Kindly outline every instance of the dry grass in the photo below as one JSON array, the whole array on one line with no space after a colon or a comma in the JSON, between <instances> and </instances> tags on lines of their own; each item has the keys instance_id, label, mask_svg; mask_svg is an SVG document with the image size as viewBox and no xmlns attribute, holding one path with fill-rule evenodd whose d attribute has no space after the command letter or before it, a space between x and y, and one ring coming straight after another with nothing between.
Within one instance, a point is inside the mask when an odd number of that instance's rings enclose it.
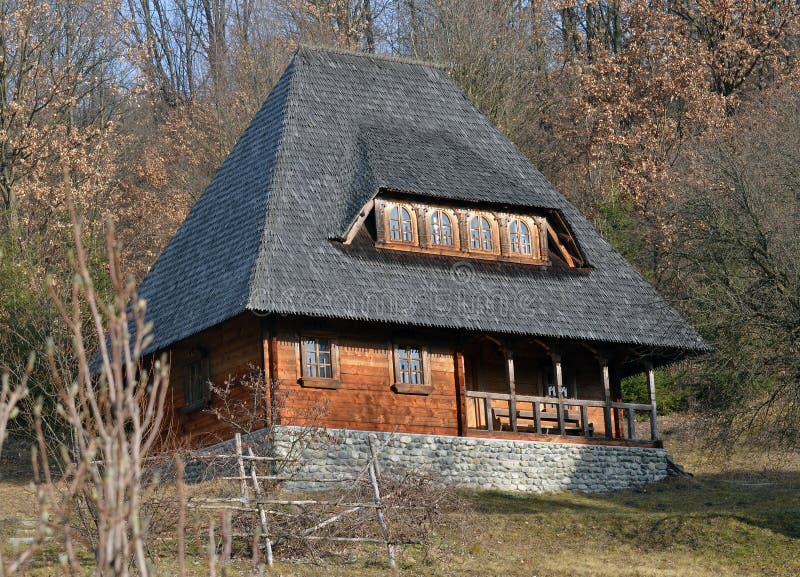
<instances>
[{"instance_id":1,"label":"dry grass","mask_svg":"<svg viewBox=\"0 0 800 577\"><path fill-rule=\"evenodd\" d=\"M553 577L630 577L800 576L800 455L762 455L742 447L730 454L708 451L699 439L691 437L690 428L675 426L675 419L662 422L670 452L696 474L693 479L674 479L640 490L601 495L556 494L535 495L494 492L459 492L464 506L445 513L444 522L435 531L430 548L406 547L399 559L403 575L458 576L495 575ZM387 574L385 551L374 546L360 549L342 549L336 557L326 557L320 565L278 562L272 575L352 577ZM3 465L5 480L0 481L0 535L5 540L23 520L32 518L32 492L25 482L9 478ZM177 574L168 532L152 549L160 575ZM207 575L203 557L194 549L187 565L190 575ZM53 575L55 559L45 555L38 559L32 575ZM229 575L246 575L250 567L245 556L230 567Z\"/></svg>"}]
</instances>

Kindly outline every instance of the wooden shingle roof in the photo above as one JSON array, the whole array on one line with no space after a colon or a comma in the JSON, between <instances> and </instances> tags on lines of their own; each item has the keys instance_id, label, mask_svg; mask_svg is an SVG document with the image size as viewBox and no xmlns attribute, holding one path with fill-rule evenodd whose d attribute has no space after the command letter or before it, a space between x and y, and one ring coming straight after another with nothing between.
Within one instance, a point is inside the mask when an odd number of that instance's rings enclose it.
<instances>
[{"instance_id":1,"label":"wooden shingle roof","mask_svg":"<svg viewBox=\"0 0 800 577\"><path fill-rule=\"evenodd\" d=\"M707 349L701 338L606 241L591 225L468 100L441 69L417 63L306 48L299 50L268 98L139 288L155 327L154 351L248 310L280 314L292 314L641 345L689 352ZM591 267L578 271L379 251L361 234L349 246L339 242L367 202L383 188L446 201L490 203L494 205L558 210L569 224Z\"/></svg>"}]
</instances>

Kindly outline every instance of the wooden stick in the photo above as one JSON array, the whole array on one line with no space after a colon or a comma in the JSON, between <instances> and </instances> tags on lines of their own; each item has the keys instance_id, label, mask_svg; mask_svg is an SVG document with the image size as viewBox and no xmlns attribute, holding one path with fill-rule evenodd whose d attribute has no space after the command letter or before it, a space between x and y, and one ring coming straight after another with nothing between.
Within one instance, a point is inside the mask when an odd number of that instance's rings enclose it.
<instances>
[{"instance_id":1,"label":"wooden stick","mask_svg":"<svg viewBox=\"0 0 800 577\"><path fill-rule=\"evenodd\" d=\"M232 516L230 511L223 511L223 518L222 531L223 541L222 566L224 567L230 563L232 551Z\"/></svg>"},{"instance_id":2,"label":"wooden stick","mask_svg":"<svg viewBox=\"0 0 800 577\"><path fill-rule=\"evenodd\" d=\"M294 538L306 540L321 540L330 541L353 542L362 542L382 544L386 544L390 547L393 547L386 540L373 538L342 537L312 536L295 536L287 535L286 538Z\"/></svg>"},{"instance_id":3,"label":"wooden stick","mask_svg":"<svg viewBox=\"0 0 800 577\"><path fill-rule=\"evenodd\" d=\"M266 512L262 504L258 504L258 508L260 519L261 529L265 537L265 544L266 560L269 567L273 566L273 560L272 543L268 535L268 527L267 523ZM258 498L262 497L263 492L254 466L251 466L251 477L255 493ZM248 452L249 456L253 456L252 448L248 447Z\"/></svg>"},{"instance_id":4,"label":"wooden stick","mask_svg":"<svg viewBox=\"0 0 800 577\"><path fill-rule=\"evenodd\" d=\"M185 466L183 461L179 456L176 461L177 471L177 488L179 504L177 527L178 549L179 577L185 577L186 573L185 560L185 539L186 509L187 505L186 500L184 479L185 477Z\"/></svg>"},{"instance_id":5,"label":"wooden stick","mask_svg":"<svg viewBox=\"0 0 800 577\"><path fill-rule=\"evenodd\" d=\"M217 573L217 565L216 542L214 528L214 520L213 517L210 521L208 533L209 537L208 548L208 555L209 577L216 577Z\"/></svg>"},{"instance_id":6,"label":"wooden stick","mask_svg":"<svg viewBox=\"0 0 800 577\"><path fill-rule=\"evenodd\" d=\"M375 439L374 435L369 435L369 444L372 457L369 470L370 482L371 483L376 507L376 515L387 546L389 561L389 565L393 575L399 575L395 555L394 547L390 540L390 534L383 513L383 509L378 482L378 468L376 465L378 456L375 447Z\"/></svg>"},{"instance_id":7,"label":"wooden stick","mask_svg":"<svg viewBox=\"0 0 800 577\"><path fill-rule=\"evenodd\" d=\"M235 442L240 479L240 491L243 502L249 500L249 493L245 473L241 436L241 433L235 433Z\"/></svg>"},{"instance_id":8,"label":"wooden stick","mask_svg":"<svg viewBox=\"0 0 800 577\"><path fill-rule=\"evenodd\" d=\"M383 508L385 506L374 503L348 503L335 501L319 500L295 500L263 499L251 499L247 502L254 505L263 504L283 505L306 506L314 505L338 507L345 507ZM190 504L195 503L210 503L214 504L223 503L231 503L242 504L242 499L237 497L233 498L202 498L196 497L191 499ZM390 508L407 509L420 509L423 507L415 507L393 506Z\"/></svg>"},{"instance_id":9,"label":"wooden stick","mask_svg":"<svg viewBox=\"0 0 800 577\"><path fill-rule=\"evenodd\" d=\"M246 455L242 455L243 460L252 461L288 462L296 462L298 459L288 458L256 456L251 457ZM209 455L197 454L195 455L191 455L191 460L219 460L238 459L238 455L219 455L215 454Z\"/></svg>"},{"instance_id":10,"label":"wooden stick","mask_svg":"<svg viewBox=\"0 0 800 577\"><path fill-rule=\"evenodd\" d=\"M353 507L347 509L304 531L302 535L308 535L335 522L344 516L359 511L363 507Z\"/></svg>"},{"instance_id":11,"label":"wooden stick","mask_svg":"<svg viewBox=\"0 0 800 577\"><path fill-rule=\"evenodd\" d=\"M256 479L261 480L292 481L295 482L320 483L330 483L350 481L355 481L358 479L354 477L330 478L299 478L292 476L262 475L258 475ZM240 476L229 477L228 476L219 478L223 480L242 480L251 481L253 476L238 477Z\"/></svg>"}]
</instances>

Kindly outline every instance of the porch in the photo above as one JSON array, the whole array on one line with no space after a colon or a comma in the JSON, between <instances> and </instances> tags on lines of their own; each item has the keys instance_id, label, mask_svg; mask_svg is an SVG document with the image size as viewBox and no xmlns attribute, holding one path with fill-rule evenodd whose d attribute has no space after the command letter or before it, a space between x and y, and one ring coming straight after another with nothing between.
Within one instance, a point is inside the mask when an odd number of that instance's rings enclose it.
<instances>
[{"instance_id":1,"label":"porch","mask_svg":"<svg viewBox=\"0 0 800 577\"><path fill-rule=\"evenodd\" d=\"M614 349L614 360L589 346L579 343L557 349L552 345L536 340L510 346L490 338L483 338L464 348L463 432L469 436L522 438L536 440L660 446L656 414L655 383L653 365L646 358L633 361L633 355ZM628 403L621 400L621 375L646 372L650 403Z\"/></svg>"}]
</instances>

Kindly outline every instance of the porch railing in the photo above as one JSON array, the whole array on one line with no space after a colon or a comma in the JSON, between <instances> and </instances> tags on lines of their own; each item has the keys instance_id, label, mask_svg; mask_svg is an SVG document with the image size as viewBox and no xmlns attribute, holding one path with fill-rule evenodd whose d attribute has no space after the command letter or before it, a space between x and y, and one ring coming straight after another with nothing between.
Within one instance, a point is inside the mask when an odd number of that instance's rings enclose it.
<instances>
[{"instance_id":1,"label":"porch railing","mask_svg":"<svg viewBox=\"0 0 800 577\"><path fill-rule=\"evenodd\" d=\"M506 430L539 434L578 435L597 438L658 441L657 425L652 405L579 399L533 396L474 391L466 391L467 402L472 404L472 411L476 418L475 428L491 431ZM649 439L637 438L636 414L645 413L649 422ZM602 433L598 431L600 423L596 424L589 418L590 408L600 408L603 414Z\"/></svg>"}]
</instances>

